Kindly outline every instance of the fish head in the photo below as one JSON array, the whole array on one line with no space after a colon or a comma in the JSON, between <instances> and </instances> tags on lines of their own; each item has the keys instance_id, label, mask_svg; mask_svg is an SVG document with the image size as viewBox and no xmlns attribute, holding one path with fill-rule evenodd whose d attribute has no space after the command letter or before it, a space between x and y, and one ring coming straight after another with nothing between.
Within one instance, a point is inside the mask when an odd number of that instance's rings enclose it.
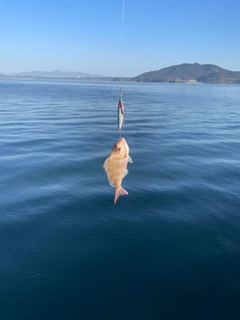
<instances>
[{"instance_id":1,"label":"fish head","mask_svg":"<svg viewBox=\"0 0 240 320\"><path fill-rule=\"evenodd\" d=\"M124 138L120 138L113 147L113 151L117 154L122 157L128 156L129 150L129 148L127 144L125 139Z\"/></svg>"}]
</instances>

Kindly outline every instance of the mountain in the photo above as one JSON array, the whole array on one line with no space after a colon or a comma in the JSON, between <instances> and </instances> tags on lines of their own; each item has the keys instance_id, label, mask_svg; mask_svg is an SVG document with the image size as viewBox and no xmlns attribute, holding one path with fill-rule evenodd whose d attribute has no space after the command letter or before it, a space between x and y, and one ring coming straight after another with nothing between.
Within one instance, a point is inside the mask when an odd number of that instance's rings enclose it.
<instances>
[{"instance_id":1,"label":"mountain","mask_svg":"<svg viewBox=\"0 0 240 320\"><path fill-rule=\"evenodd\" d=\"M211 64L207 64L201 65L197 63L192 64L184 63L185 64L176 65L161 69L156 71L152 71L144 73L136 77L131 79L131 81L136 82L185 82L214 83L240 83L240 72L234 71L230 71Z\"/></svg>"},{"instance_id":2,"label":"mountain","mask_svg":"<svg viewBox=\"0 0 240 320\"><path fill-rule=\"evenodd\" d=\"M80 72L68 72L70 71L64 72L59 70L55 70L53 71L48 72L44 71L36 71L26 72L22 72L11 74L11 76L18 77L32 77L51 78L98 78L103 77L105 76L94 74L92 74Z\"/></svg>"},{"instance_id":3,"label":"mountain","mask_svg":"<svg viewBox=\"0 0 240 320\"><path fill-rule=\"evenodd\" d=\"M0 78L7 78L7 76L1 73L0 74Z\"/></svg>"}]
</instances>

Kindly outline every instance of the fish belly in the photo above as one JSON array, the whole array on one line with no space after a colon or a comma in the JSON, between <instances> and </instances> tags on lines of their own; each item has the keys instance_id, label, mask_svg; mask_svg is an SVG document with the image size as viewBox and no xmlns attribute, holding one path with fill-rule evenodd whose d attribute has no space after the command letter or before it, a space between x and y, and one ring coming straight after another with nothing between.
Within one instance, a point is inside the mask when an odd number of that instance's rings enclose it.
<instances>
[{"instance_id":1,"label":"fish belly","mask_svg":"<svg viewBox=\"0 0 240 320\"><path fill-rule=\"evenodd\" d=\"M114 159L113 161L109 161L109 170L108 175L109 183L111 180L112 184L111 182L110 184L116 187L121 186L121 184L122 180L125 175L126 171L126 166L127 162L125 160L121 159Z\"/></svg>"}]
</instances>

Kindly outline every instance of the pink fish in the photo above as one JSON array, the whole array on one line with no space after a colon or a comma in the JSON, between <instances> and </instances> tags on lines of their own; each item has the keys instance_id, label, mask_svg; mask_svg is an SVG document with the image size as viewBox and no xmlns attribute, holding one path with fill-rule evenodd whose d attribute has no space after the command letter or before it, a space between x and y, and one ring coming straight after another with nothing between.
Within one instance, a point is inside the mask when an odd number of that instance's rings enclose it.
<instances>
[{"instance_id":1,"label":"pink fish","mask_svg":"<svg viewBox=\"0 0 240 320\"><path fill-rule=\"evenodd\" d=\"M109 156L105 161L103 165L103 167L107 175L109 183L111 186L116 188L115 192L114 205L121 194L122 195L128 194L126 190L122 188L121 184L124 177L126 176L128 172L127 167L128 162L132 163L132 160L129 155L129 148L124 138L120 138L117 142L113 147L111 152Z\"/></svg>"}]
</instances>

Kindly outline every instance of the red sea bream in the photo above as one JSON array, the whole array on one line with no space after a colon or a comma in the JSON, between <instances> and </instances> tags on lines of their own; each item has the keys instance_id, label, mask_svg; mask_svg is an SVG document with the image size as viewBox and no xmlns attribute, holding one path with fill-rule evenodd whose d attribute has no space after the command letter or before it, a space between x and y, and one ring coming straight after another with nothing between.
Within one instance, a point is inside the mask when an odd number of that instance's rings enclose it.
<instances>
[{"instance_id":1,"label":"red sea bream","mask_svg":"<svg viewBox=\"0 0 240 320\"><path fill-rule=\"evenodd\" d=\"M111 152L109 156L105 161L103 167L107 175L108 179L110 185L116 188L115 192L114 205L121 194L122 195L128 194L126 190L122 188L121 184L123 179L127 174L128 173L127 166L128 162L132 163L132 160L129 155L129 148L124 138L120 138L113 147Z\"/></svg>"}]
</instances>

